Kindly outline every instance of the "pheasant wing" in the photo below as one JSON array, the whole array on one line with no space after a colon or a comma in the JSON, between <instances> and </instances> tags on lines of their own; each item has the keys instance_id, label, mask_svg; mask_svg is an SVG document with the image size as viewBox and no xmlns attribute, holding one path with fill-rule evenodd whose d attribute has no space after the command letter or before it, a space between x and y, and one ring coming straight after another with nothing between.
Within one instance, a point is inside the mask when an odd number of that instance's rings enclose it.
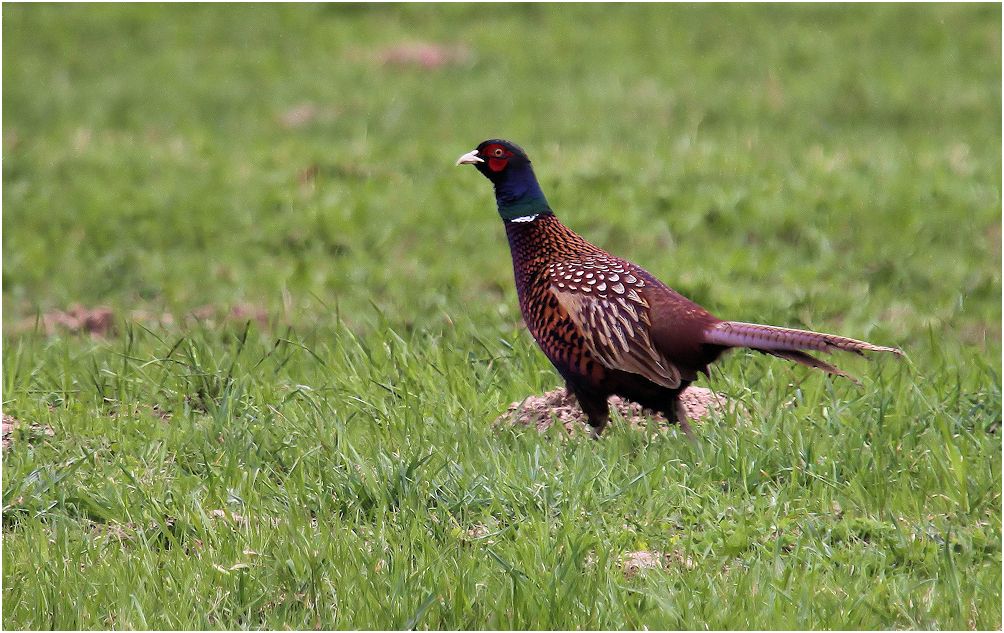
<instances>
[{"instance_id":1,"label":"pheasant wing","mask_svg":"<svg viewBox=\"0 0 1004 633\"><path fill-rule=\"evenodd\" d=\"M615 260L598 259L575 263L556 263L550 268L551 291L580 331L589 350L598 361L609 368L638 374L666 388L678 388L681 383L680 371L654 347L651 337L650 305L641 291L645 283L625 268L625 264Z\"/></svg>"}]
</instances>

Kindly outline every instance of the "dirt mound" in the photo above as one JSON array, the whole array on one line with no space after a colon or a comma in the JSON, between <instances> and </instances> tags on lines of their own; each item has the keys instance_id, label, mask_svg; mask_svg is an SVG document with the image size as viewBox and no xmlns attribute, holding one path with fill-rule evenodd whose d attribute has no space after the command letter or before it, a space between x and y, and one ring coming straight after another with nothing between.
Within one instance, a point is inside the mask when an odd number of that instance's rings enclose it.
<instances>
[{"instance_id":1,"label":"dirt mound","mask_svg":"<svg viewBox=\"0 0 1004 633\"><path fill-rule=\"evenodd\" d=\"M509 421L522 425L536 427L538 431L543 432L555 421L560 422L570 434L586 425L586 418L574 397L568 394L565 389L559 388L538 396L531 396L523 400L510 404L506 412L495 421ZM690 422L697 421L707 416L712 409L722 409L727 403L727 398L706 388L690 386L680 396ZM609 400L612 410L612 417L618 415L633 426L641 426L653 421L663 428L670 425L663 416L654 412L647 412L637 404L613 395Z\"/></svg>"}]
</instances>

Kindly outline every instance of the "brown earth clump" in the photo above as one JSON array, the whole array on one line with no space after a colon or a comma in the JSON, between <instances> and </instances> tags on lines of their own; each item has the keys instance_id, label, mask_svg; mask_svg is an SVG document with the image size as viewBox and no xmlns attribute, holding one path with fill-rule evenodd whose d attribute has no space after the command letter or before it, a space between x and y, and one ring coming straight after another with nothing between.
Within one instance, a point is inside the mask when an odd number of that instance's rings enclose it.
<instances>
[{"instance_id":1,"label":"brown earth clump","mask_svg":"<svg viewBox=\"0 0 1004 633\"><path fill-rule=\"evenodd\" d=\"M15 429L23 424L22 422L12 416L6 414L2 414L2 449L5 451L11 448L13 442ZM53 437L55 433L51 426L32 423L28 427L31 434L28 441L32 441L31 436L37 437L43 435L49 437Z\"/></svg>"},{"instance_id":2,"label":"brown earth clump","mask_svg":"<svg viewBox=\"0 0 1004 633\"><path fill-rule=\"evenodd\" d=\"M38 329L46 335L52 335L60 332L89 334L96 337L103 337L111 333L114 328L114 315L112 309L106 306L86 307L79 304L74 304L67 310L53 310L36 317L27 318L17 323L14 329L19 332L26 332Z\"/></svg>"},{"instance_id":3,"label":"brown earth clump","mask_svg":"<svg viewBox=\"0 0 1004 633\"><path fill-rule=\"evenodd\" d=\"M506 412L495 421L507 420L525 426L533 426L542 432L549 428L554 421L561 423L569 434L586 426L586 417L574 397L561 387L537 396L530 396L523 400L510 404ZM706 416L714 409L722 409L729 403L725 397L706 388L691 386L682 392L680 397L690 421L698 421ZM669 424L663 415L652 412L647 412L639 405L616 396L612 396L609 401L613 414L617 414L632 426L643 426L653 421L663 428L667 428Z\"/></svg>"},{"instance_id":4,"label":"brown earth clump","mask_svg":"<svg viewBox=\"0 0 1004 633\"><path fill-rule=\"evenodd\" d=\"M694 569L697 565L692 559L681 552L675 551L662 553L654 551L638 551L625 554L618 559L618 564L626 578L632 578L642 570L651 569L667 569L671 567L678 567L688 570Z\"/></svg>"},{"instance_id":5,"label":"brown earth clump","mask_svg":"<svg viewBox=\"0 0 1004 633\"><path fill-rule=\"evenodd\" d=\"M12 444L13 431L16 425L17 421L16 419L3 413L2 418L2 446L3 450L7 450Z\"/></svg>"}]
</instances>

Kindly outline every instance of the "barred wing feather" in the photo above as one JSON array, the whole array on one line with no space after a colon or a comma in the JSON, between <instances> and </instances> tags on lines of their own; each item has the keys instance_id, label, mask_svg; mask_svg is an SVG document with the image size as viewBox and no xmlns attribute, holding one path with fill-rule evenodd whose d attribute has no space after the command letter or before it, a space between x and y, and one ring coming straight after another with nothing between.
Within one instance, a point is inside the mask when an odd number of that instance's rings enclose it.
<instances>
[{"instance_id":1,"label":"barred wing feather","mask_svg":"<svg viewBox=\"0 0 1004 633\"><path fill-rule=\"evenodd\" d=\"M650 335L650 305L634 286L626 286L621 274L600 267L563 264L552 275L551 291L580 331L588 348L595 358L606 367L641 375L655 383L671 389L681 386L680 371L654 347Z\"/></svg>"}]
</instances>

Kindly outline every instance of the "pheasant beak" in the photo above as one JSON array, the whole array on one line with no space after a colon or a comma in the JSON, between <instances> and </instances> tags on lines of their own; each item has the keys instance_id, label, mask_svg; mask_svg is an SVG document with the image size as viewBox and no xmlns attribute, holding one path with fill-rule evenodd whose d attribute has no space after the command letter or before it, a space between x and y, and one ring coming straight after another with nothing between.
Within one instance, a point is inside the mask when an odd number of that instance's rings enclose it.
<instances>
[{"instance_id":1,"label":"pheasant beak","mask_svg":"<svg viewBox=\"0 0 1004 633\"><path fill-rule=\"evenodd\" d=\"M457 160L456 165L471 164L481 163L485 161L477 155L478 151L477 150L473 150L463 155Z\"/></svg>"}]
</instances>

